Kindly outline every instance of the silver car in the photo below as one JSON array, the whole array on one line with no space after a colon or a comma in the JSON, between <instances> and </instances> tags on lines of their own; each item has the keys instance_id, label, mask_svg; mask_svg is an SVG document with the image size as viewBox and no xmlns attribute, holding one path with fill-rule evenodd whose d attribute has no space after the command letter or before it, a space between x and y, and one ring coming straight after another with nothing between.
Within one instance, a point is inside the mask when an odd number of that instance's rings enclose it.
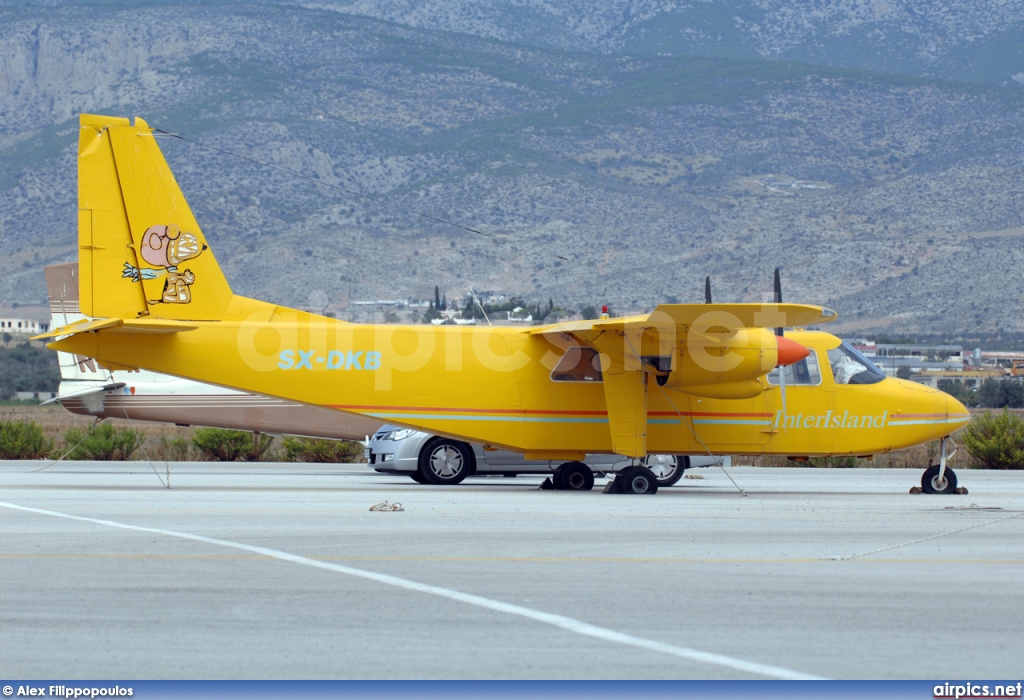
<instances>
[{"instance_id":1,"label":"silver car","mask_svg":"<svg viewBox=\"0 0 1024 700\"><path fill-rule=\"evenodd\" d=\"M473 475L500 475L512 477L521 474L551 474L553 489L588 490L593 487L595 476L603 476L626 465L629 460L621 455L589 454L584 462L567 462L526 460L522 454L500 450L485 450L482 446L401 427L384 425L367 442L365 456L371 468L380 473L406 475L421 484L456 484ZM731 457L668 455L649 455L643 464L653 471L658 487L670 486L679 481L686 469L716 465L731 466Z\"/></svg>"}]
</instances>

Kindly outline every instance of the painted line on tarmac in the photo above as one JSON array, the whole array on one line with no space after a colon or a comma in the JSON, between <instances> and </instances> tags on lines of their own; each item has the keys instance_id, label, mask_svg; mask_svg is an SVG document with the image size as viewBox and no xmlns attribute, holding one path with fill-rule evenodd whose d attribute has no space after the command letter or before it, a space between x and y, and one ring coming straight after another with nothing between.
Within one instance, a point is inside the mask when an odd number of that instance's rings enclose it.
<instances>
[{"instance_id":1,"label":"painted line on tarmac","mask_svg":"<svg viewBox=\"0 0 1024 700\"><path fill-rule=\"evenodd\" d=\"M822 678L783 668L642 638L584 622L573 618L532 609L450 589L318 560L273 549L182 532L138 526L0 502L0 507L131 531L155 534L249 552L278 560L322 569L417 592L424 593L494 611L529 619L587 637L665 654L692 661L718 666L767 677L788 680L822 680Z\"/></svg>"},{"instance_id":2,"label":"painted line on tarmac","mask_svg":"<svg viewBox=\"0 0 1024 700\"><path fill-rule=\"evenodd\" d=\"M817 557L780 559L724 558L611 558L589 557L499 557L367 555L312 555L307 558L320 562L343 561L374 562L461 562L528 563L547 564L580 563L665 564L816 564L840 560ZM212 555L180 554L53 553L26 553L8 552L0 554L0 559L41 559L150 560L154 559L177 560L241 560L252 561L267 560L268 556L221 554ZM878 558L864 561L873 564L914 564L1019 565L1024 564L1024 559L946 559L924 558Z\"/></svg>"}]
</instances>

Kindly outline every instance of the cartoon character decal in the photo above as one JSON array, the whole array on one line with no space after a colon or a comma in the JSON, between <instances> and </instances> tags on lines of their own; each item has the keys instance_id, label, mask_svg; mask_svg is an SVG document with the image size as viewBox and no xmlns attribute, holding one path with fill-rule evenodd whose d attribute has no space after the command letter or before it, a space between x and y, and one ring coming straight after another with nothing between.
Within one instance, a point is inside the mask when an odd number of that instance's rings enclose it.
<instances>
[{"instance_id":1,"label":"cartoon character decal","mask_svg":"<svg viewBox=\"0 0 1024 700\"><path fill-rule=\"evenodd\" d=\"M139 252L143 261L154 268L136 268L126 261L122 276L136 282L166 276L161 298L156 300L150 300L150 303L170 303L185 304L191 301L191 286L195 280L195 275L189 269L179 270L178 265L199 255L208 247L204 244L200 244L197 237L191 233L181 231L177 225L155 225L148 228L143 236Z\"/></svg>"}]
</instances>

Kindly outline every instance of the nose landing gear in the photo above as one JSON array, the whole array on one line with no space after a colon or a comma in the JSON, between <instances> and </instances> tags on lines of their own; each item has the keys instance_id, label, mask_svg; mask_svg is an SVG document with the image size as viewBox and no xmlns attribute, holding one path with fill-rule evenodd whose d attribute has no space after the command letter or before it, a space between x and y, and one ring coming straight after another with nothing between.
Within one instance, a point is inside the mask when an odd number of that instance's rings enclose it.
<instances>
[{"instance_id":1,"label":"nose landing gear","mask_svg":"<svg viewBox=\"0 0 1024 700\"><path fill-rule=\"evenodd\" d=\"M946 465L948 458L952 457L956 450L951 454L947 456L947 436L940 441L940 463L929 467L924 471L921 481L921 489L924 493L935 494L944 494L965 493L966 490L957 488L957 477L953 470Z\"/></svg>"},{"instance_id":2,"label":"nose landing gear","mask_svg":"<svg viewBox=\"0 0 1024 700\"><path fill-rule=\"evenodd\" d=\"M943 469L941 465L933 465L924 471L921 481L921 488L925 493L936 494L949 494L956 493L957 485L957 478L952 469L947 468Z\"/></svg>"}]
</instances>

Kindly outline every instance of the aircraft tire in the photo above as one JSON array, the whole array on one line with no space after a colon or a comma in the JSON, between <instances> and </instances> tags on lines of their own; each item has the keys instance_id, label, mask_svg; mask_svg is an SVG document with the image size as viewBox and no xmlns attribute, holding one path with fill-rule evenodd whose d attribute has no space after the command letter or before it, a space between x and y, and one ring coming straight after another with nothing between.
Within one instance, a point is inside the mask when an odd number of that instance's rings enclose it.
<instances>
[{"instance_id":1,"label":"aircraft tire","mask_svg":"<svg viewBox=\"0 0 1024 700\"><path fill-rule=\"evenodd\" d=\"M594 473L587 465L581 462L576 461L563 463L555 470L552 479L555 490L567 490L588 491L593 489L594 483Z\"/></svg>"},{"instance_id":2,"label":"aircraft tire","mask_svg":"<svg viewBox=\"0 0 1024 700\"><path fill-rule=\"evenodd\" d=\"M643 462L645 466L653 471L658 488L673 486L683 477L685 471L690 465L689 457L684 455L648 455Z\"/></svg>"},{"instance_id":3,"label":"aircraft tire","mask_svg":"<svg viewBox=\"0 0 1024 700\"><path fill-rule=\"evenodd\" d=\"M633 466L624 468L616 477L616 481L622 493L633 494L653 494L657 493L658 487L657 480L651 470L645 467L639 466Z\"/></svg>"},{"instance_id":4,"label":"aircraft tire","mask_svg":"<svg viewBox=\"0 0 1024 700\"><path fill-rule=\"evenodd\" d=\"M957 478L953 470L948 467L945 470L945 483L938 482L938 478L940 469L940 465L933 465L924 471L921 481L922 490L926 493L933 494L952 494L956 492L957 484Z\"/></svg>"},{"instance_id":5,"label":"aircraft tire","mask_svg":"<svg viewBox=\"0 0 1024 700\"><path fill-rule=\"evenodd\" d=\"M419 456L419 473L427 484L438 485L452 485L457 484L464 480L472 471L472 453L468 445L464 443L444 438L436 438L427 442Z\"/></svg>"}]
</instances>

